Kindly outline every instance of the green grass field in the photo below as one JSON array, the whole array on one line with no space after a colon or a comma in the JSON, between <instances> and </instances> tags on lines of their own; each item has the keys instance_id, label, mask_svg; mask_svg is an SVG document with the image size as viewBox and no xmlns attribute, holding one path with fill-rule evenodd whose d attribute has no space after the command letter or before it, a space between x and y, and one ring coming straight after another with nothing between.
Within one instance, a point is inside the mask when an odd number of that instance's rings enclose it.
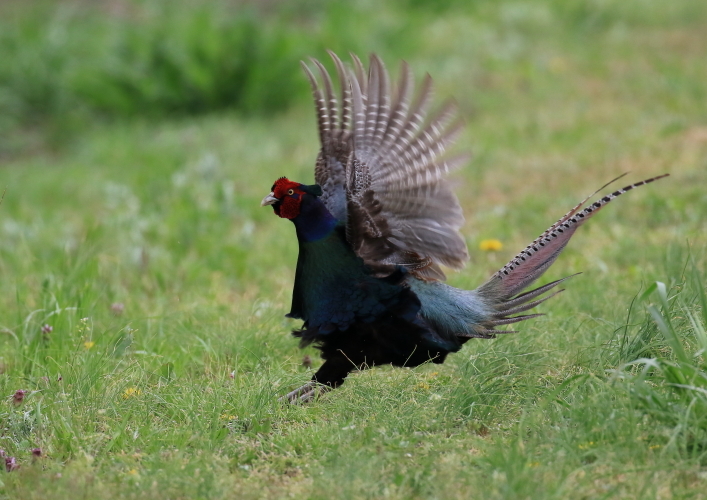
<instances>
[{"instance_id":1,"label":"green grass field","mask_svg":"<svg viewBox=\"0 0 707 500\"><path fill-rule=\"evenodd\" d=\"M96 59L127 27L104 28L110 17L147 8L156 2L106 2L102 11L32 9L20 1L3 6L35 29L4 30L0 42L9 55L0 72L0 247L0 448L21 467L6 474L0 465L0 499L394 498L623 499L707 498L707 94L706 3L696 0L449 2L434 8L422 1L400 0L379 5L362 1L348 17L344 6L317 15L318 2L299 2L299 21L255 61L240 102L221 108L217 74L204 73L204 87L166 91L170 79L155 69L155 86L96 101L110 75L94 73ZM631 171L628 183L669 171L671 177L623 196L581 229L542 282L580 272L559 296L539 307L547 315L519 325L519 333L470 343L444 364L408 369L379 368L351 375L343 387L306 406L282 405L276 398L307 380L320 362L314 349L299 350L289 331L299 324L287 319L297 248L293 227L258 204L278 176L311 183L318 145L314 114L297 60L312 55L324 60L326 46L345 54L351 44L358 53L380 52L394 74L398 58L409 60L417 76L432 74L439 98L456 97L468 125L458 148L473 151L474 159L452 178L468 221L463 229L472 257L467 269L449 277L454 286L474 288L578 201L619 173ZM277 2L249 14L277 28ZM504 244L499 252L481 252L479 242L494 237ZM154 39L137 30L125 37L148 48ZM230 53L211 42L215 61ZM170 28L181 34L178 10ZM303 355L311 355L313 367L303 367Z\"/></svg>"}]
</instances>

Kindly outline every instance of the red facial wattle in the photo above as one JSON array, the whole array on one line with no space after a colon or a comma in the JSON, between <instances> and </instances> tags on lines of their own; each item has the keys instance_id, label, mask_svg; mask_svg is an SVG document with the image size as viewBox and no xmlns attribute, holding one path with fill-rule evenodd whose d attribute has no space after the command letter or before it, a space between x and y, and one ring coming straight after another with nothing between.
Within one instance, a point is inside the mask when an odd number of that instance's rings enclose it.
<instances>
[{"instance_id":1,"label":"red facial wattle","mask_svg":"<svg viewBox=\"0 0 707 500\"><path fill-rule=\"evenodd\" d=\"M272 192L262 200L261 205L272 205L275 213L282 218L293 219L299 215L302 197L305 193L301 188L302 184L291 181L284 177L280 177L272 187Z\"/></svg>"}]
</instances>

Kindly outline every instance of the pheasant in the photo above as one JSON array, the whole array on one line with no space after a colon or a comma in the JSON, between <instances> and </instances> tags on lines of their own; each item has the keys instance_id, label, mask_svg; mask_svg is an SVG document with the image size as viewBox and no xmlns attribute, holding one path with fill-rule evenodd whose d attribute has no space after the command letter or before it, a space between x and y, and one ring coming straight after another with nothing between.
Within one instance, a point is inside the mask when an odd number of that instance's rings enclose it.
<instances>
[{"instance_id":1,"label":"pheasant","mask_svg":"<svg viewBox=\"0 0 707 500\"><path fill-rule=\"evenodd\" d=\"M459 231L464 219L461 208L445 177L464 163L467 157L444 154L462 129L455 105L451 101L435 113L427 113L431 98L431 78L427 74L416 96L410 68L403 61L397 85L391 85L386 68L376 55L372 55L367 73L359 58L353 55L353 70L348 70L337 56L330 52L337 71L340 88L337 96L330 76L320 61L312 60L322 83L305 63L301 63L313 89L321 148L315 164L315 185L305 185L280 177L260 205L273 207L275 214L294 223L299 246L290 317L304 321L302 328L293 332L303 346L315 344L325 361L309 382L283 397L290 402L307 401L342 384L351 371L385 364L412 367L428 362L441 363L471 338L489 339L512 331L495 329L541 315L525 313L560 292L547 293L572 276L566 277L524 292L557 258L577 228L615 198L628 191L661 178L666 174L624 187L583 208L589 197L574 207L474 291L458 289L443 283L445 276L442 266L459 270L469 258L466 245Z\"/></svg>"}]
</instances>

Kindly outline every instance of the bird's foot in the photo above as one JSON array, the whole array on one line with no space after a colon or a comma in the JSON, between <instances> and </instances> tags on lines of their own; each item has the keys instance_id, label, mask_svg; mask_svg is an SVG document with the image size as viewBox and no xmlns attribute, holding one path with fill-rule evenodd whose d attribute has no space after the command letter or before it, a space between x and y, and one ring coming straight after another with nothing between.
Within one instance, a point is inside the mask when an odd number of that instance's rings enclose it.
<instances>
[{"instance_id":1,"label":"bird's foot","mask_svg":"<svg viewBox=\"0 0 707 500\"><path fill-rule=\"evenodd\" d=\"M331 390L333 388L327 385L323 385L313 381L311 381L280 398L279 401L283 402L287 402L295 404L303 403L312 401L321 395Z\"/></svg>"}]
</instances>

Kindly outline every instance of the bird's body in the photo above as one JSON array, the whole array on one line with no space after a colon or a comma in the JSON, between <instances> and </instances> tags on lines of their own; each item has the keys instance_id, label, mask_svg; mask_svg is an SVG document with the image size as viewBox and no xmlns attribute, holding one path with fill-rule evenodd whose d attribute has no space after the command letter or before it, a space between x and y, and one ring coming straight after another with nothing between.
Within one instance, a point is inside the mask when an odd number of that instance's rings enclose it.
<instances>
[{"instance_id":1,"label":"bird's body","mask_svg":"<svg viewBox=\"0 0 707 500\"><path fill-rule=\"evenodd\" d=\"M581 202L476 290L466 291L444 284L441 265L459 269L468 258L465 244L458 231L463 221L459 204L443 178L449 171L461 165L463 158L449 159L444 150L460 129L451 104L429 117L426 111L430 93L430 78L425 79L421 93L412 101L412 83L408 68L403 63L400 84L391 91L386 70L374 55L367 77L357 57L354 71L348 71L333 53L341 86L341 99L335 98L330 77L321 64L315 61L324 83L321 87L305 65L314 91L322 147L315 170L316 185L307 186L280 177L262 204L273 206L276 214L294 222L299 243L299 251L290 317L303 320L303 328L294 332L304 345L313 344L320 349L325 362L307 385L287 395L291 401L312 399L318 387L333 388L341 384L350 371L385 364L413 367L429 361L442 364L449 353L458 351L469 338L492 338L501 332L494 327L528 319L537 315L511 316L531 309L554 294L538 298L565 279L523 293L555 260L577 228L613 198L654 178L621 189L582 209Z\"/></svg>"}]
</instances>

